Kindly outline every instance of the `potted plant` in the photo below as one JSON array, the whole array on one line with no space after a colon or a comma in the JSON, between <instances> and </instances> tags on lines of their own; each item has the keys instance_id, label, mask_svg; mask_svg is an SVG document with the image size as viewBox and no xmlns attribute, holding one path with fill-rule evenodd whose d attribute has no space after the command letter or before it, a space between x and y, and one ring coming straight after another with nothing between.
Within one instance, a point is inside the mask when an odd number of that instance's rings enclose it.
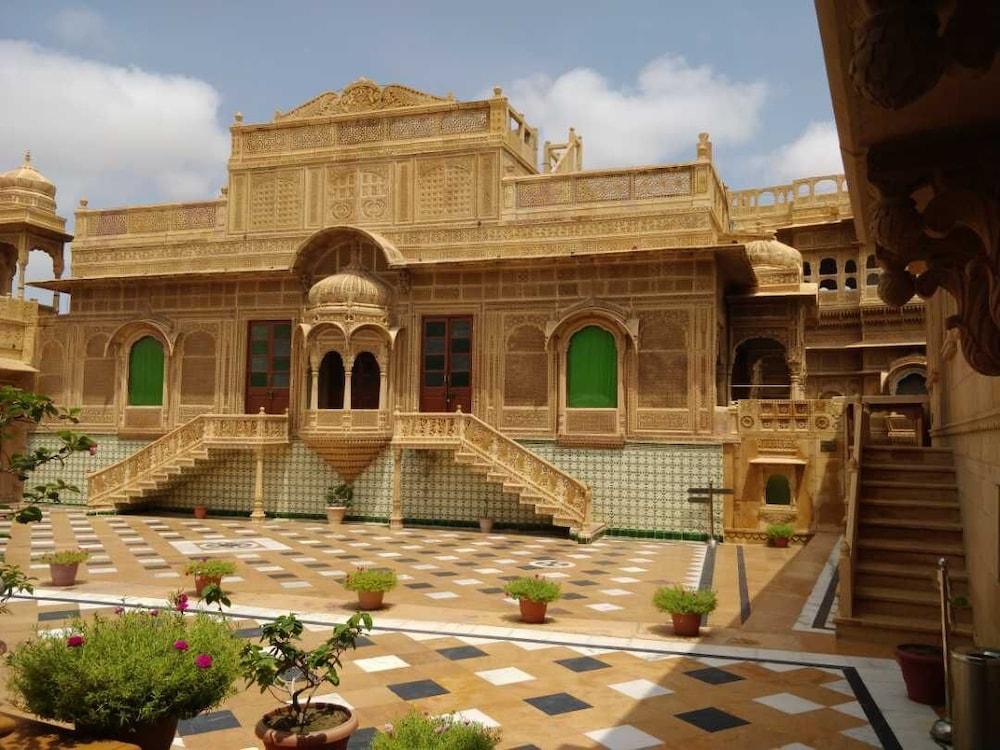
<instances>
[{"instance_id":1,"label":"potted plant","mask_svg":"<svg viewBox=\"0 0 1000 750\"><path fill-rule=\"evenodd\" d=\"M67 637L38 636L19 645L8 658L8 685L19 707L42 718L73 724L80 736L134 743L144 750L167 750L173 742L178 720L190 718L219 704L234 692L233 685L239 674L239 642L223 619L205 614L187 616L179 609L127 609L119 607L115 617L96 615L91 621L75 620Z\"/></svg>"},{"instance_id":2,"label":"potted plant","mask_svg":"<svg viewBox=\"0 0 1000 750\"><path fill-rule=\"evenodd\" d=\"M768 525L765 531L768 541L769 546L781 548L787 548L791 538L795 532L792 524L783 523L778 524L772 524Z\"/></svg>"},{"instance_id":3,"label":"potted plant","mask_svg":"<svg viewBox=\"0 0 1000 750\"><path fill-rule=\"evenodd\" d=\"M945 688L944 653L941 647L932 645L911 643L898 645L895 651L896 659L900 666L905 684L908 698L916 702L933 706L945 704Z\"/></svg>"},{"instance_id":4,"label":"potted plant","mask_svg":"<svg viewBox=\"0 0 1000 750\"><path fill-rule=\"evenodd\" d=\"M349 707L331 703L312 702L315 692L322 684L340 685L341 654L356 647L356 642L364 630L371 631L372 623L370 615L358 612L351 616L347 622L334 627L332 635L310 652L300 646L303 623L292 614L282 616L262 627L261 644L245 644L239 659L248 685L257 684L262 692L276 688L283 690L291 696L288 705L266 713L255 727L256 736L263 741L266 750L281 748L311 748L315 750L344 750L359 722ZM293 681L286 678L288 673L299 675Z\"/></svg>"},{"instance_id":5,"label":"potted plant","mask_svg":"<svg viewBox=\"0 0 1000 750\"><path fill-rule=\"evenodd\" d=\"M493 750L503 737L500 727L487 727L475 722L461 721L449 716L431 717L416 711L412 711L399 720L385 725L381 731L372 739L371 750L412 750L416 748L423 750Z\"/></svg>"},{"instance_id":6,"label":"potted plant","mask_svg":"<svg viewBox=\"0 0 1000 750\"><path fill-rule=\"evenodd\" d=\"M678 585L670 587L663 587L657 590L654 596L653 603L660 610L671 614L674 632L677 636L698 636L700 631L701 616L711 613L717 607L717 598L715 592L711 590L690 590Z\"/></svg>"},{"instance_id":7,"label":"potted plant","mask_svg":"<svg viewBox=\"0 0 1000 750\"><path fill-rule=\"evenodd\" d=\"M344 482L334 487L328 488L325 497L327 505L326 510L328 521L331 525L337 526L342 524L347 511L352 505L354 492L352 484Z\"/></svg>"},{"instance_id":8,"label":"potted plant","mask_svg":"<svg viewBox=\"0 0 1000 750\"><path fill-rule=\"evenodd\" d=\"M490 506L489 501L483 501L483 512L479 520L480 531L485 534L488 534L492 532L494 521L490 513Z\"/></svg>"},{"instance_id":9,"label":"potted plant","mask_svg":"<svg viewBox=\"0 0 1000 750\"><path fill-rule=\"evenodd\" d=\"M398 582L396 573L392 570L387 568L359 568L346 576L344 582L345 588L358 593L358 607L363 611L382 609L384 594L394 588Z\"/></svg>"},{"instance_id":10,"label":"potted plant","mask_svg":"<svg viewBox=\"0 0 1000 750\"><path fill-rule=\"evenodd\" d=\"M196 519L203 519L207 518L208 512L207 506L203 505L195 505L193 509L193 514Z\"/></svg>"},{"instance_id":11,"label":"potted plant","mask_svg":"<svg viewBox=\"0 0 1000 750\"><path fill-rule=\"evenodd\" d=\"M49 565L52 586L70 586L75 584L79 564L89 559L89 553L82 550L64 550L46 554L41 557L41 562Z\"/></svg>"},{"instance_id":12,"label":"potted plant","mask_svg":"<svg viewBox=\"0 0 1000 750\"><path fill-rule=\"evenodd\" d=\"M561 595L561 588L558 583L538 576L532 577L520 577L508 582L505 588L505 593L510 597L518 600L522 619L526 623L537 624L545 622L548 603L557 600Z\"/></svg>"},{"instance_id":13,"label":"potted plant","mask_svg":"<svg viewBox=\"0 0 1000 750\"><path fill-rule=\"evenodd\" d=\"M206 586L212 585L220 586L223 577L233 575L236 570L235 563L229 560L203 558L189 562L185 569L185 574L195 576L195 588L197 596L202 596Z\"/></svg>"}]
</instances>

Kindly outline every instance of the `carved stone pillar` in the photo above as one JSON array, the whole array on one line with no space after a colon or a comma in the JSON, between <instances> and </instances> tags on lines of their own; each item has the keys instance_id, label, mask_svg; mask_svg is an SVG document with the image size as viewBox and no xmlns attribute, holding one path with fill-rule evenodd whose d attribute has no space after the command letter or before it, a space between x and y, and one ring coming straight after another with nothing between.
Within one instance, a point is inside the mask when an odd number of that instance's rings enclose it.
<instances>
[{"instance_id":1,"label":"carved stone pillar","mask_svg":"<svg viewBox=\"0 0 1000 750\"><path fill-rule=\"evenodd\" d=\"M790 382L790 398L793 400L801 400L805 399L804 379L803 366L801 360L789 360L788 363Z\"/></svg>"},{"instance_id":2,"label":"carved stone pillar","mask_svg":"<svg viewBox=\"0 0 1000 750\"><path fill-rule=\"evenodd\" d=\"M349 356L344 363L344 375L345 379L344 384L343 407L344 411L351 411L351 406L352 374L354 358Z\"/></svg>"},{"instance_id":3,"label":"carved stone pillar","mask_svg":"<svg viewBox=\"0 0 1000 750\"><path fill-rule=\"evenodd\" d=\"M264 448L258 448L255 452L255 484L253 509L250 517L253 522L262 522L266 519L266 515L264 507L264 486L263 482L264 470Z\"/></svg>"},{"instance_id":4,"label":"carved stone pillar","mask_svg":"<svg viewBox=\"0 0 1000 750\"><path fill-rule=\"evenodd\" d=\"M318 383L318 377L319 375L318 368L312 367L310 372L311 376L310 403L310 410L318 410L318 392L319 388Z\"/></svg>"},{"instance_id":5,"label":"carved stone pillar","mask_svg":"<svg viewBox=\"0 0 1000 750\"><path fill-rule=\"evenodd\" d=\"M393 447L393 454L392 490L391 499L392 504L389 525L391 529L399 529L403 528L403 516L401 490L402 477L401 472L402 448L398 447Z\"/></svg>"}]
</instances>

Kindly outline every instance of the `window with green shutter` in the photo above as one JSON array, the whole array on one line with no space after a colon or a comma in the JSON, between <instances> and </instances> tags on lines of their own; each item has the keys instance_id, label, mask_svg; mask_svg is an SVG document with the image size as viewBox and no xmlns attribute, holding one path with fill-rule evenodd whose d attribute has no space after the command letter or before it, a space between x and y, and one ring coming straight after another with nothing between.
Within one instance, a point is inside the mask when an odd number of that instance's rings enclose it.
<instances>
[{"instance_id":1,"label":"window with green shutter","mask_svg":"<svg viewBox=\"0 0 1000 750\"><path fill-rule=\"evenodd\" d=\"M610 332L597 326L587 326L574 334L570 340L567 356L567 406L573 408L617 408L618 389L617 384L617 349L614 337Z\"/></svg>"},{"instance_id":2,"label":"window with green shutter","mask_svg":"<svg viewBox=\"0 0 1000 750\"><path fill-rule=\"evenodd\" d=\"M163 347L158 340L149 335L138 340L130 349L129 360L128 404L132 406L163 406L164 365L165 361Z\"/></svg>"}]
</instances>

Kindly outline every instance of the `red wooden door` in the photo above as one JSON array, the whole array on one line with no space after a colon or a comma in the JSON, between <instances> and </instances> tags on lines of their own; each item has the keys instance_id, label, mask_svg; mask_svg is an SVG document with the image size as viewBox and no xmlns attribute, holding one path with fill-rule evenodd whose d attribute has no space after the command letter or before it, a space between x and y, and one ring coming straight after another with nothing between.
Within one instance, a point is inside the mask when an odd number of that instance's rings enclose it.
<instances>
[{"instance_id":1,"label":"red wooden door","mask_svg":"<svg viewBox=\"0 0 1000 750\"><path fill-rule=\"evenodd\" d=\"M422 337L420 410L426 412L452 412L460 408L467 413L471 413L472 383L472 316L450 316L446 317L427 317L423 319Z\"/></svg>"},{"instance_id":2,"label":"red wooden door","mask_svg":"<svg viewBox=\"0 0 1000 750\"><path fill-rule=\"evenodd\" d=\"M248 325L245 412L257 414L262 406L268 414L283 414L289 405L291 350L291 323L287 321L251 321Z\"/></svg>"}]
</instances>

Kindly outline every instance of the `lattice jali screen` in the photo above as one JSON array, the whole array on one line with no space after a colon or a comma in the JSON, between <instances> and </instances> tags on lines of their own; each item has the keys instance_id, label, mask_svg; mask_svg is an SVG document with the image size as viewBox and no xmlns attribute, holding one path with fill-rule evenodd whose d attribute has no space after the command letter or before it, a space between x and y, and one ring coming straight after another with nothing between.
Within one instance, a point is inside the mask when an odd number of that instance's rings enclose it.
<instances>
[{"instance_id":1,"label":"lattice jali screen","mask_svg":"<svg viewBox=\"0 0 1000 750\"><path fill-rule=\"evenodd\" d=\"M82 404L93 406L99 405L103 406L110 405L114 400L116 364L114 357L104 357L104 350L107 338L104 334L93 335L87 342L83 367Z\"/></svg>"},{"instance_id":2,"label":"lattice jali screen","mask_svg":"<svg viewBox=\"0 0 1000 750\"><path fill-rule=\"evenodd\" d=\"M62 346L56 341L48 341L43 348L39 362L39 369L41 373L38 380L38 388L41 393L50 397L58 403L62 403L65 386L64 369L66 359L64 355Z\"/></svg>"},{"instance_id":3,"label":"lattice jali screen","mask_svg":"<svg viewBox=\"0 0 1000 750\"><path fill-rule=\"evenodd\" d=\"M545 351L545 341L543 332L537 327L529 325L521 325L508 337L504 363L504 405L509 406L547 406L548 400L547 355Z\"/></svg>"},{"instance_id":4,"label":"lattice jali screen","mask_svg":"<svg viewBox=\"0 0 1000 750\"><path fill-rule=\"evenodd\" d=\"M473 158L464 156L438 161L418 162L417 211L419 219L451 218L472 217L475 212L475 169Z\"/></svg>"},{"instance_id":5,"label":"lattice jali screen","mask_svg":"<svg viewBox=\"0 0 1000 750\"><path fill-rule=\"evenodd\" d=\"M684 408L688 403L687 313L680 311L652 316L643 316L638 357L638 405L643 408Z\"/></svg>"},{"instance_id":6,"label":"lattice jali screen","mask_svg":"<svg viewBox=\"0 0 1000 750\"><path fill-rule=\"evenodd\" d=\"M180 400L182 404L210 404L214 401L215 391L216 357L216 347L215 338L207 332L200 331L189 334L183 341L183 352L181 362L181 377Z\"/></svg>"}]
</instances>

